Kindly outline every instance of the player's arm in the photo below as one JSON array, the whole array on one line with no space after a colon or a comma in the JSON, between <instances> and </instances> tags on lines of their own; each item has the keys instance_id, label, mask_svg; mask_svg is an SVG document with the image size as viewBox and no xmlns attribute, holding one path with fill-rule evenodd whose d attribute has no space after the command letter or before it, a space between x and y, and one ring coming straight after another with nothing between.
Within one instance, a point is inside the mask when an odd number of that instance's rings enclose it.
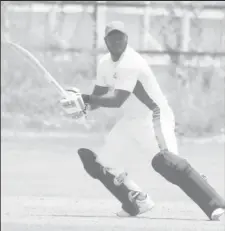
<instances>
[{"instance_id":1,"label":"player's arm","mask_svg":"<svg viewBox=\"0 0 225 231\"><path fill-rule=\"evenodd\" d=\"M78 89L72 88L74 89L67 89L70 93L70 95L64 99L63 98L60 102L62 107L66 113L67 115L71 115L74 119L75 118L80 115L81 115L88 110L94 110L100 107L98 106L100 105L91 104L93 105L88 104L88 108L86 104L87 102L84 100L82 100L83 96L80 92L80 90ZM91 95L94 96L101 96L107 94L109 89L106 84L104 77L104 70L105 70L104 66L104 62L100 61L98 66L96 83L95 84L94 89Z\"/></svg>"},{"instance_id":2,"label":"player's arm","mask_svg":"<svg viewBox=\"0 0 225 231\"><path fill-rule=\"evenodd\" d=\"M95 96L99 97L100 96L106 95L108 93L109 89L107 86L101 86L96 84L94 87L93 91L91 96L93 97ZM101 106L94 104L90 104L90 110L94 110L99 108Z\"/></svg>"},{"instance_id":3,"label":"player's arm","mask_svg":"<svg viewBox=\"0 0 225 231\"><path fill-rule=\"evenodd\" d=\"M91 95L89 96L88 103L91 105L98 105L98 107L116 108L122 107L121 106L126 100L129 96L130 94L131 93L125 90L116 89L114 92L115 93L111 96L103 95L104 96Z\"/></svg>"},{"instance_id":4,"label":"player's arm","mask_svg":"<svg viewBox=\"0 0 225 231\"><path fill-rule=\"evenodd\" d=\"M83 97L85 102L86 100L91 106L92 104L97 105L100 107L114 108L118 108L122 106L129 96L133 91L136 85L137 81L137 76L138 76L136 71L131 69L132 70L127 70L120 73L118 77L116 82L114 94L111 96L106 95L100 96L93 95L87 96L87 95Z\"/></svg>"}]
</instances>

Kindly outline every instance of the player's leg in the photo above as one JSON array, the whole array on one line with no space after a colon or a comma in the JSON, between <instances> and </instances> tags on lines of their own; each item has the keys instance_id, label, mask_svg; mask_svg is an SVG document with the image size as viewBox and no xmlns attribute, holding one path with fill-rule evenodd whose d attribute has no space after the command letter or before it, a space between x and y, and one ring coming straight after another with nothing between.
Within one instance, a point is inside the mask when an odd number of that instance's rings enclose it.
<instances>
[{"instance_id":1,"label":"player's leg","mask_svg":"<svg viewBox=\"0 0 225 231\"><path fill-rule=\"evenodd\" d=\"M199 206L210 219L214 220L223 214L225 206L225 202L209 184L188 162L188 161L178 156L178 151L176 137L174 129L174 120L172 115L168 116L164 115L164 118L157 119L153 120L154 124L155 131L157 138L158 145L160 150L157 155L153 158L152 163L153 168L157 172L170 182L178 186Z\"/></svg>"},{"instance_id":2,"label":"player's leg","mask_svg":"<svg viewBox=\"0 0 225 231\"><path fill-rule=\"evenodd\" d=\"M124 170L122 166L124 161L128 162L127 157L128 147L132 149L132 142L130 142L129 137L124 133L125 131L122 126L117 125L111 132L106 139L106 144L97 156L93 151L86 149L80 149L78 152L84 167L88 174L94 178L99 180L122 204L122 211L117 214L119 216L135 216L144 212L149 211L153 207L154 203L150 199L148 195L136 184Z\"/></svg>"},{"instance_id":3,"label":"player's leg","mask_svg":"<svg viewBox=\"0 0 225 231\"><path fill-rule=\"evenodd\" d=\"M153 158L152 163L153 168L157 172L167 180L172 183L176 185L182 189L204 212L211 220L216 220L224 213L225 205L225 201L209 184L188 162L188 161L166 150L160 152Z\"/></svg>"},{"instance_id":4,"label":"player's leg","mask_svg":"<svg viewBox=\"0 0 225 231\"><path fill-rule=\"evenodd\" d=\"M174 116L172 111L163 112L157 111L153 113L153 127L156 141L157 141L158 148L158 152L157 153L161 150L165 150L166 149L175 154L176 155L178 155L178 148L177 139L175 133L175 121ZM154 115L156 114L157 116Z\"/></svg>"},{"instance_id":5,"label":"player's leg","mask_svg":"<svg viewBox=\"0 0 225 231\"><path fill-rule=\"evenodd\" d=\"M95 179L97 179L121 202L122 206L122 212L120 212L119 216L135 216L144 212L148 211L152 208L154 204L150 200L146 194L131 180L126 172L121 172L111 168L105 166L100 162L95 153L88 149L83 148L78 150L78 153L83 164L84 168L89 175ZM144 202L144 206L142 205Z\"/></svg>"}]
</instances>

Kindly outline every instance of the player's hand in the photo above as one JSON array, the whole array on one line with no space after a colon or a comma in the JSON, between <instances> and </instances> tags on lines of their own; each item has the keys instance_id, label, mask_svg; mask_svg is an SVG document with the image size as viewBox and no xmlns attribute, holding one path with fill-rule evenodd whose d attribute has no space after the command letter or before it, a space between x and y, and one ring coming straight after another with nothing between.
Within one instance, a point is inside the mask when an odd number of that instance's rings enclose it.
<instances>
[{"instance_id":1,"label":"player's hand","mask_svg":"<svg viewBox=\"0 0 225 231\"><path fill-rule=\"evenodd\" d=\"M79 90L73 88L73 89L67 89L68 95L67 97L60 100L60 103L66 115L67 115L74 119L79 119L87 115L87 104L84 103L81 93L80 94Z\"/></svg>"}]
</instances>

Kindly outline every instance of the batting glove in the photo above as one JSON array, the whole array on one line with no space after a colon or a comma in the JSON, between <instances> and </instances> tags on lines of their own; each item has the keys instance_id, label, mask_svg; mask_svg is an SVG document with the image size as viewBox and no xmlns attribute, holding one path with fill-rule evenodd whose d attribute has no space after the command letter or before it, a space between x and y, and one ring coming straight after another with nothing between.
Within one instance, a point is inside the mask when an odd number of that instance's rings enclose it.
<instances>
[{"instance_id":1,"label":"batting glove","mask_svg":"<svg viewBox=\"0 0 225 231\"><path fill-rule=\"evenodd\" d=\"M67 115L74 119L79 119L86 116L87 115L87 111L88 105L85 103L79 90L75 88L70 89L66 90L68 92L68 96L60 101L60 103L63 109L66 114Z\"/></svg>"}]
</instances>

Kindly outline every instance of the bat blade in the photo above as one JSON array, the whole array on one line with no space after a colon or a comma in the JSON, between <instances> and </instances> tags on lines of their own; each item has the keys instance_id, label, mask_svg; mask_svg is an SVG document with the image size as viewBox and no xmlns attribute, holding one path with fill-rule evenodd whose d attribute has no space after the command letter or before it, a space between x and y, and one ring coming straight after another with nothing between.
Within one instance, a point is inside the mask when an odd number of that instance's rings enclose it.
<instances>
[{"instance_id":1,"label":"bat blade","mask_svg":"<svg viewBox=\"0 0 225 231\"><path fill-rule=\"evenodd\" d=\"M16 52L22 55L26 60L27 61L39 72L41 71L43 75L47 82L53 85L57 90L59 94L63 97L67 97L67 93L63 88L55 79L47 70L41 63L33 54L23 47L13 42L5 40L4 43L7 45Z\"/></svg>"},{"instance_id":2,"label":"bat blade","mask_svg":"<svg viewBox=\"0 0 225 231\"><path fill-rule=\"evenodd\" d=\"M64 90L64 89L47 70L41 63L33 54L23 47L16 43L6 40L0 42L3 43L7 45L16 52L22 55L38 72L42 72L42 77L43 75L46 80L46 81L54 86L61 97L67 98L68 96L68 94L66 90ZM85 127L89 129L90 128L90 124L87 121L87 120L86 116L83 116L80 120L81 123L85 125Z\"/></svg>"}]
</instances>

